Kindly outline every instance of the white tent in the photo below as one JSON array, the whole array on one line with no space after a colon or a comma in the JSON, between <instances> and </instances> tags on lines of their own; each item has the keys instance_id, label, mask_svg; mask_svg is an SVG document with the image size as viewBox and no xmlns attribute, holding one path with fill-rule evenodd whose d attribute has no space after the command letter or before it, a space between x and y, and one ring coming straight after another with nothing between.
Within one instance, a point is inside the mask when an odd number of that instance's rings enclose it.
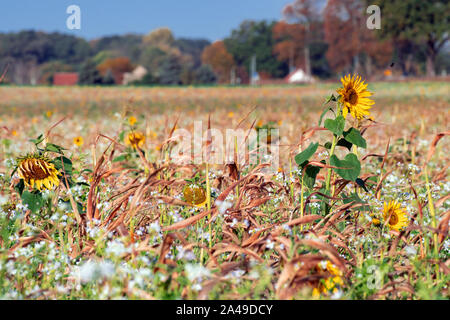
<instances>
[{"instance_id":1,"label":"white tent","mask_svg":"<svg viewBox=\"0 0 450 320\"><path fill-rule=\"evenodd\" d=\"M313 82L313 78L305 73L302 69L296 69L287 76L286 79L288 83L298 83Z\"/></svg>"}]
</instances>

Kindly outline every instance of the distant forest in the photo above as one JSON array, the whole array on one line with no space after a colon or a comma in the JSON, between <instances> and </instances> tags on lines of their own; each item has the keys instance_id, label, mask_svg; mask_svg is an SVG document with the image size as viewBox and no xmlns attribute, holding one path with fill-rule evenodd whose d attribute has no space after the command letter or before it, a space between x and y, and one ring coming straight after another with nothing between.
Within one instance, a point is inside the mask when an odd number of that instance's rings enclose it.
<instances>
[{"instance_id":1,"label":"distant forest","mask_svg":"<svg viewBox=\"0 0 450 320\"><path fill-rule=\"evenodd\" d=\"M169 28L160 28L145 35L129 34L104 37L90 41L67 34L42 32L30 30L13 33L0 33L0 72L8 66L7 82L17 84L53 84L53 74L60 72L78 72L80 84L121 84L124 73L133 71L137 66L143 66L148 73L133 84L189 85L217 83L249 83L250 67L253 58L256 62L256 70L261 79L281 79L299 67L316 78L327 79L348 72L357 72L369 78L379 78L393 73L399 77L446 75L450 70L450 55L448 47L450 6L449 1L383 0L371 1L380 6L383 11L381 30L369 30L366 26L367 14L365 10L370 1L346 0L329 0L325 8L318 12L312 0L297 0L283 9L283 21L244 21L225 39L213 43L204 39L176 38Z\"/></svg>"}]
</instances>

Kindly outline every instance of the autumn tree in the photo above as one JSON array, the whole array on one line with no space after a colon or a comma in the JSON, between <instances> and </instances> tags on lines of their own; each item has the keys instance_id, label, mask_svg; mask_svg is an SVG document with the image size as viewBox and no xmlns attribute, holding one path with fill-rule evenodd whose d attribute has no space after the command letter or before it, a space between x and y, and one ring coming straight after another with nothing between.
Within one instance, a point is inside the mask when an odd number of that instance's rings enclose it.
<instances>
[{"instance_id":1,"label":"autumn tree","mask_svg":"<svg viewBox=\"0 0 450 320\"><path fill-rule=\"evenodd\" d=\"M129 72L133 70L133 66L130 61L128 57L120 57L108 59L101 63L97 68L102 76L105 77L109 71L112 75L114 79L116 84L122 84L123 79L123 75L125 72Z\"/></svg>"},{"instance_id":2,"label":"autumn tree","mask_svg":"<svg viewBox=\"0 0 450 320\"><path fill-rule=\"evenodd\" d=\"M392 56L392 44L388 41L379 41L374 31L368 29L366 25L365 6L363 1L355 0L329 0L324 11L324 25L325 39L328 44L328 50L326 55L331 67L337 72L352 71L358 73L364 72L369 75L373 73L372 66L375 62L379 67L389 62Z\"/></svg>"},{"instance_id":3,"label":"autumn tree","mask_svg":"<svg viewBox=\"0 0 450 320\"><path fill-rule=\"evenodd\" d=\"M234 60L231 54L227 50L223 41L217 41L205 48L202 54L202 60L203 64L210 65L213 70L217 75L220 83L228 83L230 79L230 75L231 71L235 64Z\"/></svg>"},{"instance_id":4,"label":"autumn tree","mask_svg":"<svg viewBox=\"0 0 450 320\"><path fill-rule=\"evenodd\" d=\"M283 10L283 14L286 20L300 25L297 27L297 30L291 30L303 33L301 41L303 45L303 52L305 72L310 75L311 73L310 45L313 38L311 35L314 30L318 25L320 18L319 10L317 5L317 1L311 0L296 0L292 3L287 5ZM303 30L300 30L300 26L301 26ZM298 34L297 38L301 36ZM295 39L291 40L295 42Z\"/></svg>"},{"instance_id":5,"label":"autumn tree","mask_svg":"<svg viewBox=\"0 0 450 320\"><path fill-rule=\"evenodd\" d=\"M273 27L273 37L277 42L275 45L273 50L277 57L281 61L288 62L291 69L295 67L305 67L305 55L304 51L305 47L305 36L306 30L304 26L299 24L290 24L284 21L280 21Z\"/></svg>"}]
</instances>

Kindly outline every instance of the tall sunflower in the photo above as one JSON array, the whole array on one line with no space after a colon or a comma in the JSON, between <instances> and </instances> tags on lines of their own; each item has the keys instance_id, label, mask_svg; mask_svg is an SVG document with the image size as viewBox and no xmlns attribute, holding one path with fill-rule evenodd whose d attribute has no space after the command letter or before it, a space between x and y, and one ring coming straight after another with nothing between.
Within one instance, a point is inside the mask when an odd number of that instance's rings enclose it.
<instances>
[{"instance_id":1,"label":"tall sunflower","mask_svg":"<svg viewBox=\"0 0 450 320\"><path fill-rule=\"evenodd\" d=\"M143 133L139 132L129 132L125 139L125 143L126 145L130 145L134 148L136 149L139 147L140 149L143 145L145 141L145 137Z\"/></svg>"},{"instance_id":2,"label":"tall sunflower","mask_svg":"<svg viewBox=\"0 0 450 320\"><path fill-rule=\"evenodd\" d=\"M356 75L350 76L350 74L341 79L343 87L338 89L337 92L340 96L339 100L343 106L342 113L345 119L349 112L355 119L361 120L365 116L370 114L370 109L374 102L374 101L368 98L373 94L371 92L366 90L367 86L361 79L361 77Z\"/></svg>"},{"instance_id":3,"label":"tall sunflower","mask_svg":"<svg viewBox=\"0 0 450 320\"><path fill-rule=\"evenodd\" d=\"M408 226L408 219L407 214L400 206L400 204L395 201L391 201L388 203L384 202L383 215L384 221L388 221L388 225L391 230L395 230L399 231Z\"/></svg>"},{"instance_id":4,"label":"tall sunflower","mask_svg":"<svg viewBox=\"0 0 450 320\"><path fill-rule=\"evenodd\" d=\"M18 159L18 164L17 169L19 177L24 181L25 185L31 187L31 188L35 187L39 190L46 189L50 190L59 185L58 171L55 167L51 160L45 157L40 155L32 154Z\"/></svg>"}]
</instances>

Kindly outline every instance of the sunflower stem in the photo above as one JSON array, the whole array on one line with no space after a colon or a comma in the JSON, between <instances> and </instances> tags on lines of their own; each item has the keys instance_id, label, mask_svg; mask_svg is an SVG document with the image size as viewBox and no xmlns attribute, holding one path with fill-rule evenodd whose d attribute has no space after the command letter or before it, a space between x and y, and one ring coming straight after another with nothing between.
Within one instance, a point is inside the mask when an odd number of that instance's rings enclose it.
<instances>
[{"instance_id":1,"label":"sunflower stem","mask_svg":"<svg viewBox=\"0 0 450 320\"><path fill-rule=\"evenodd\" d=\"M301 195L300 204L301 208L300 209L300 214L301 218L303 217L304 213L304 183L303 179L304 175L302 173L301 184ZM303 231L303 224L301 224L300 229L300 231Z\"/></svg>"},{"instance_id":2,"label":"sunflower stem","mask_svg":"<svg viewBox=\"0 0 450 320\"><path fill-rule=\"evenodd\" d=\"M207 161L206 164L206 178L207 206L207 208L208 212L211 208L211 191L210 187L209 170L209 165ZM213 247L212 246L212 224L210 220L209 227L209 248ZM212 219L211 218L211 212L208 216L208 220Z\"/></svg>"},{"instance_id":3,"label":"sunflower stem","mask_svg":"<svg viewBox=\"0 0 450 320\"><path fill-rule=\"evenodd\" d=\"M293 202L295 201L294 196L294 186L293 182L292 165L292 159L293 158L289 157L289 168L290 186L290 190L292 201ZM303 175L302 177L302 188L303 186Z\"/></svg>"},{"instance_id":4,"label":"sunflower stem","mask_svg":"<svg viewBox=\"0 0 450 320\"><path fill-rule=\"evenodd\" d=\"M326 183L326 190L329 191L330 189L331 178L332 172L332 168L328 168L328 173ZM334 153L335 148L337 143L337 139L336 135L333 135L333 139L332 144L330 151L329 158L331 158L331 157Z\"/></svg>"},{"instance_id":5,"label":"sunflower stem","mask_svg":"<svg viewBox=\"0 0 450 320\"><path fill-rule=\"evenodd\" d=\"M428 174L427 165L425 165L425 171L424 169L425 176L426 186L428 197L428 204L430 212L432 219L432 226L435 230L437 226L435 210L433 200L429 183L429 179ZM434 251L437 258L438 255L438 245L439 247L438 241L438 237L436 233L435 232L433 236L434 244Z\"/></svg>"}]
</instances>

